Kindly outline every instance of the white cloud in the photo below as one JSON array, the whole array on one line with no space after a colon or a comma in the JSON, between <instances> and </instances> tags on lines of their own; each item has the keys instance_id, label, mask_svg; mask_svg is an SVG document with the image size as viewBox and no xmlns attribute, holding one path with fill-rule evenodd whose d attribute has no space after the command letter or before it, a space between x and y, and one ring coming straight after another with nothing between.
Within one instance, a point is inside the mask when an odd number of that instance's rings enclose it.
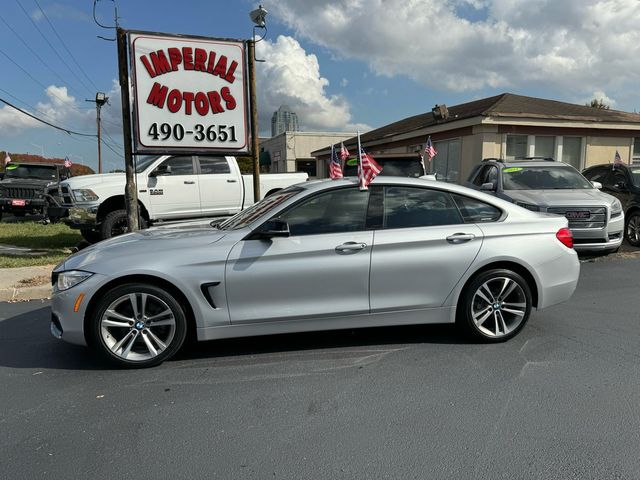
<instances>
[{"instance_id":1,"label":"white cloud","mask_svg":"<svg viewBox=\"0 0 640 480\"><path fill-rule=\"evenodd\" d=\"M576 99L598 90L605 90L614 94L631 90L640 79L640 11L637 0L389 0L317 0L312 4L305 0L281 0L271 6L271 13L300 35L346 59L354 58L368 63L371 70L378 75L392 77L402 74L430 87L455 91L471 91L489 88L510 90L543 85ZM465 9L477 12L464 18L462 13Z\"/></svg>"},{"instance_id":2,"label":"white cloud","mask_svg":"<svg viewBox=\"0 0 640 480\"><path fill-rule=\"evenodd\" d=\"M616 108L617 101L609 96L603 91L599 90L600 91L595 91L589 96L584 98L582 103L590 103L593 99L600 100L606 105L612 108Z\"/></svg>"},{"instance_id":3,"label":"white cloud","mask_svg":"<svg viewBox=\"0 0 640 480\"><path fill-rule=\"evenodd\" d=\"M275 42L265 40L257 44L257 57L266 61L257 65L257 83L261 130L269 130L272 113L285 103L297 114L301 128L305 130L318 130L323 131L336 130L354 131L359 128L364 131L370 129L366 124L353 124L349 103L344 97L337 95L328 95L326 91L329 81L321 76L318 61L315 55L307 53L295 39L287 36L279 36Z\"/></svg>"}]
</instances>

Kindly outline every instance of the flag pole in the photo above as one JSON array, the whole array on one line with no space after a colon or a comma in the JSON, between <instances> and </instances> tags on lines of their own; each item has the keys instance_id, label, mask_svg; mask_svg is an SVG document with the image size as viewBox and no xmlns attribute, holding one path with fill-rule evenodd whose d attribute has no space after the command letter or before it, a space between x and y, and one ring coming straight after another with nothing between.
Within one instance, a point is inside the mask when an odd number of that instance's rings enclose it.
<instances>
[{"instance_id":1,"label":"flag pole","mask_svg":"<svg viewBox=\"0 0 640 480\"><path fill-rule=\"evenodd\" d=\"M362 150L359 129L357 132L358 158L358 181L360 190L365 190L367 189L364 183L364 175L362 157Z\"/></svg>"}]
</instances>

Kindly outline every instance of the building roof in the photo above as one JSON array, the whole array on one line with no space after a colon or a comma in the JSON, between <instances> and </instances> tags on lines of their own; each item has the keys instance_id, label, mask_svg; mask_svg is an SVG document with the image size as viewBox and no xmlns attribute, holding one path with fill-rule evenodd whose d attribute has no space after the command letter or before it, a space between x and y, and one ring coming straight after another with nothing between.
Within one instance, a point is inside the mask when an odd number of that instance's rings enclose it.
<instances>
[{"instance_id":1,"label":"building roof","mask_svg":"<svg viewBox=\"0 0 640 480\"><path fill-rule=\"evenodd\" d=\"M507 93L449 107L449 115L447 119L436 120L432 111L413 116L384 126L361 135L361 141L363 145L382 140L387 137L419 130L436 125L441 125L475 117L510 117L546 119L603 123L631 123L640 124L640 114L613 110L601 109L588 106ZM356 144L356 136L344 142L350 147ZM311 153L321 153L321 151Z\"/></svg>"}]
</instances>

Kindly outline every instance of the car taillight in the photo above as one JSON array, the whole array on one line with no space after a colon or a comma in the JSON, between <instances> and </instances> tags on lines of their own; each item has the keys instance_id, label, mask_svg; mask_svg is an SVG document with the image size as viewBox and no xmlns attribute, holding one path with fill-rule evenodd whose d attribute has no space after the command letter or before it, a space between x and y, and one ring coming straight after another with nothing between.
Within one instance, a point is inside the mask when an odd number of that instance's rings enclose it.
<instances>
[{"instance_id":1,"label":"car taillight","mask_svg":"<svg viewBox=\"0 0 640 480\"><path fill-rule=\"evenodd\" d=\"M567 228L561 228L561 229L557 231L556 236L557 239L564 245L569 248L573 248L573 239L572 232Z\"/></svg>"}]
</instances>

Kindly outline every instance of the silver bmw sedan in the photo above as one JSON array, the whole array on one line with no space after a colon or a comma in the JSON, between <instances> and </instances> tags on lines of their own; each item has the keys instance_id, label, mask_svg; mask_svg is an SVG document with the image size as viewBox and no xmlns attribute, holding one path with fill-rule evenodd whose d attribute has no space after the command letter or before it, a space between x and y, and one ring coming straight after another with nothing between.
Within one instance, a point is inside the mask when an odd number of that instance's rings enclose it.
<instances>
[{"instance_id":1,"label":"silver bmw sedan","mask_svg":"<svg viewBox=\"0 0 640 480\"><path fill-rule=\"evenodd\" d=\"M570 298L579 279L579 264L565 217L542 215L465 187L422 179L379 177L363 192L354 179L311 181L282 190L223 222L194 228L153 228L100 242L67 258L54 269L51 331L57 338L88 346L106 359L125 367L153 367L174 355L181 348L188 333L201 340L294 332L412 324L457 323L465 333L485 342L500 342L515 336L525 325L533 308L542 309Z\"/></svg>"}]
</instances>

